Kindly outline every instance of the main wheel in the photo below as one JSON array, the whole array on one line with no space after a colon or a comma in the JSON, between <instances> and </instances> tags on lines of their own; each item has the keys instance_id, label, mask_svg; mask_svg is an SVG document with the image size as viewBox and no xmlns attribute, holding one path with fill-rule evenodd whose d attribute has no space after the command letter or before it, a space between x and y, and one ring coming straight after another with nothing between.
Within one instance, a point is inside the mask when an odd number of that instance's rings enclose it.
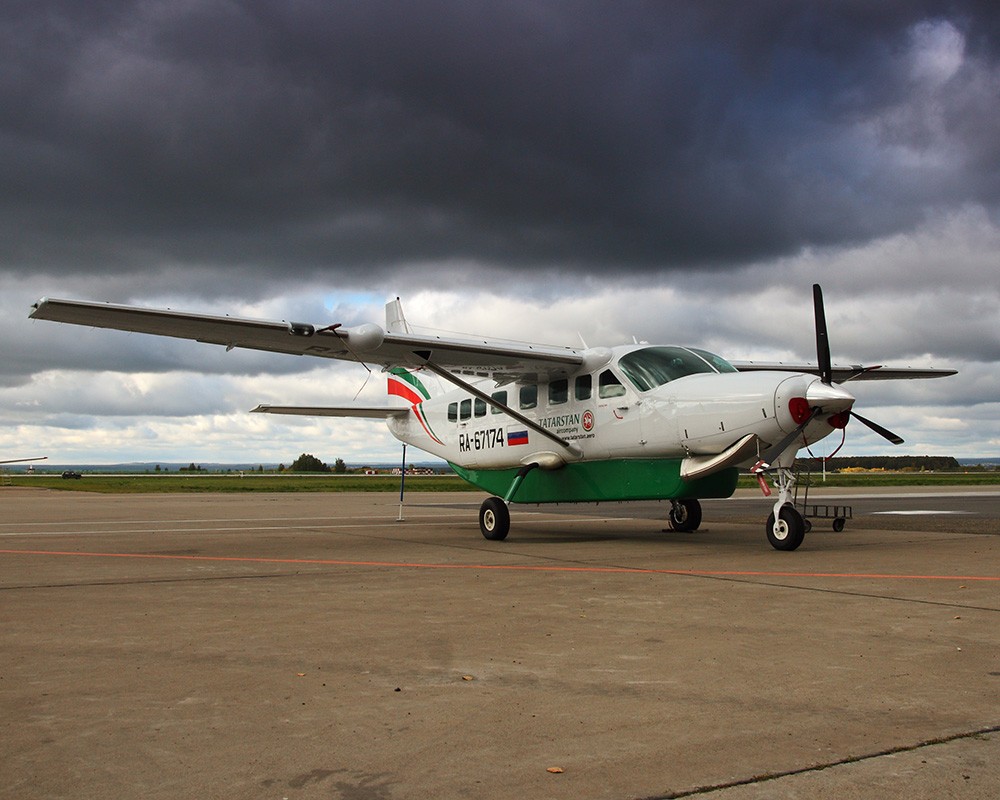
<instances>
[{"instance_id":1,"label":"main wheel","mask_svg":"<svg viewBox=\"0 0 1000 800\"><path fill-rule=\"evenodd\" d=\"M697 530L702 520L702 510L698 499L685 499L673 501L668 517L672 529L681 532L689 532Z\"/></svg>"},{"instance_id":2,"label":"main wheel","mask_svg":"<svg viewBox=\"0 0 1000 800\"><path fill-rule=\"evenodd\" d=\"M504 540L509 532L510 522L509 509L502 499L494 496L486 499L482 504L479 513L479 523L482 534L488 540Z\"/></svg>"},{"instance_id":3,"label":"main wheel","mask_svg":"<svg viewBox=\"0 0 1000 800\"><path fill-rule=\"evenodd\" d=\"M779 512L779 518L776 525L773 511L769 516L766 525L766 534L769 542L776 550L789 551L795 550L803 541L805 533L805 526L804 519L792 505L783 505Z\"/></svg>"}]
</instances>

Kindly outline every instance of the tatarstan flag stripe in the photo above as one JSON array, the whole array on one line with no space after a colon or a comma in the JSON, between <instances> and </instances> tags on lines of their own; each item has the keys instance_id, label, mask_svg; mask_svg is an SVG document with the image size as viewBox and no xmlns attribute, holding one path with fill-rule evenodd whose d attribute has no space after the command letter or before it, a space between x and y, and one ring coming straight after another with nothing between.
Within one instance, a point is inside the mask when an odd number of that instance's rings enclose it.
<instances>
[{"instance_id":1,"label":"tatarstan flag stripe","mask_svg":"<svg viewBox=\"0 0 1000 800\"><path fill-rule=\"evenodd\" d=\"M436 436L431 428L429 423L424 416L420 407L419 404L414 404L411 409L418 421L432 440L439 444L443 445L444 443Z\"/></svg>"},{"instance_id":2,"label":"tatarstan flag stripe","mask_svg":"<svg viewBox=\"0 0 1000 800\"><path fill-rule=\"evenodd\" d=\"M414 375L404 368L400 367L396 367L389 370L390 375L395 377L398 380L406 383L413 387L422 397L422 399L430 399L430 394L419 378Z\"/></svg>"},{"instance_id":3,"label":"tatarstan flag stripe","mask_svg":"<svg viewBox=\"0 0 1000 800\"><path fill-rule=\"evenodd\" d=\"M412 405L416 405L422 402L424 398L420 397L410 386L390 377L388 380L388 394L392 396L397 396L401 397Z\"/></svg>"}]
</instances>

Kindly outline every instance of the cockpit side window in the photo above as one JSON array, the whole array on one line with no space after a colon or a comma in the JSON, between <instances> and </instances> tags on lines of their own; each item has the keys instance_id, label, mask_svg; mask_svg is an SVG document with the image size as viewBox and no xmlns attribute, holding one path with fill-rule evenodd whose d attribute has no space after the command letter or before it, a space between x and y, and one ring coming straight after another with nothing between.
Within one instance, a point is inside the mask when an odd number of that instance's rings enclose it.
<instances>
[{"instance_id":1,"label":"cockpit side window","mask_svg":"<svg viewBox=\"0 0 1000 800\"><path fill-rule=\"evenodd\" d=\"M599 398L604 399L622 396L626 393L625 387L621 383L619 379L609 370L605 370L600 375L598 381L598 392Z\"/></svg>"}]
</instances>

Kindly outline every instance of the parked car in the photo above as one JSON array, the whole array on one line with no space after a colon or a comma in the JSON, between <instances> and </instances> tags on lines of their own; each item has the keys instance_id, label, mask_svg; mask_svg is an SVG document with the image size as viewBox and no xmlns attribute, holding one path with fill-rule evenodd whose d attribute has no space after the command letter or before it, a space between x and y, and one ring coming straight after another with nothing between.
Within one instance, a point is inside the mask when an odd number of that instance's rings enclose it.
<instances>
[{"instance_id":1,"label":"parked car","mask_svg":"<svg viewBox=\"0 0 1000 800\"><path fill-rule=\"evenodd\" d=\"M70 470L62 472L62 479L78 479L82 478L82 473L75 471Z\"/></svg>"}]
</instances>

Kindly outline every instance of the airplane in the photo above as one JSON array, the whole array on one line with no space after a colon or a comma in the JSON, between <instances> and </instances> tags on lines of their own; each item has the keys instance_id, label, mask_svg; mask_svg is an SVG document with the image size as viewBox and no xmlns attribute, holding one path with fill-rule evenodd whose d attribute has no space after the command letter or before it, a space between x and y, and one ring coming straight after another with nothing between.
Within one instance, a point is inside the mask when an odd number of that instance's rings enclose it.
<instances>
[{"instance_id":1,"label":"airplane","mask_svg":"<svg viewBox=\"0 0 1000 800\"><path fill-rule=\"evenodd\" d=\"M669 524L676 531L695 531L703 521L700 499L732 496L741 470L751 471L766 497L778 491L764 529L772 548L791 552L801 545L808 525L791 501L796 478L792 468L797 451L845 428L852 417L896 445L903 439L853 410L855 397L841 385L849 381L932 378L956 374L956 370L832 364L821 287L813 285L817 364L732 362L698 347L642 344L581 348L413 333L398 297L387 304L385 327L370 322L354 326L233 318L121 305L43 298L33 306L30 318L181 338L224 346L345 360L382 366L390 398L399 405L322 407L261 405L252 411L262 413L383 419L395 438L447 461L460 477L491 494L479 508L479 530L488 540L504 540L510 529L509 504L670 500ZM455 388L433 397L426 376L435 375Z\"/></svg>"}]
</instances>

